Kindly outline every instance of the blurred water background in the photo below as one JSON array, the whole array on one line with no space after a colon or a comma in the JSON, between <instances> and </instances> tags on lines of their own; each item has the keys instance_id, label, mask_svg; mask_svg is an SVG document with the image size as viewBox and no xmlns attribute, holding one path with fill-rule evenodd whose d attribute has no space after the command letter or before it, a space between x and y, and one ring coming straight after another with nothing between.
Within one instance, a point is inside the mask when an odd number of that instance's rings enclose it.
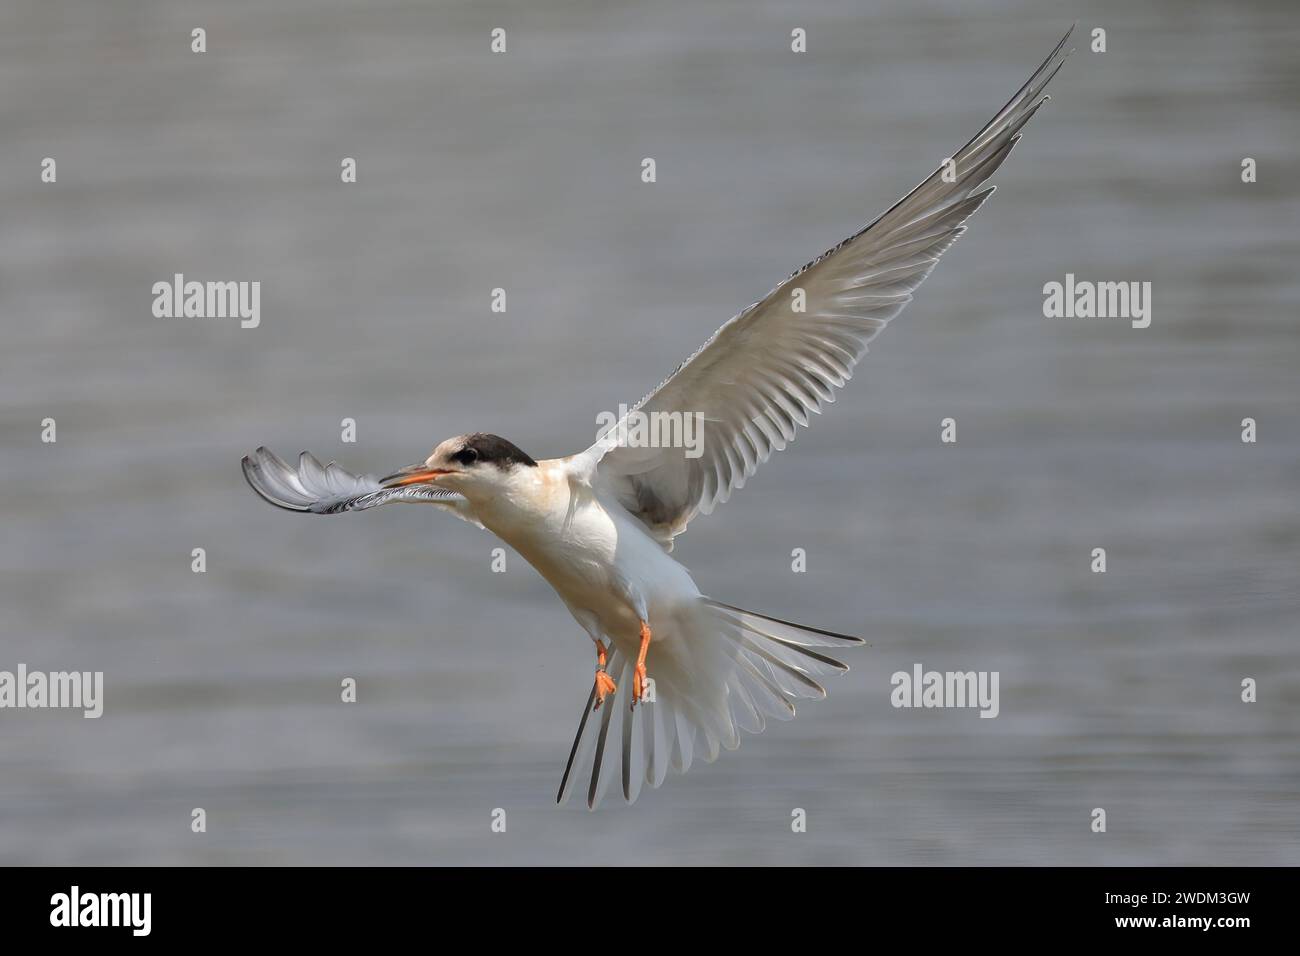
<instances>
[{"instance_id":1,"label":"blurred water background","mask_svg":"<svg viewBox=\"0 0 1300 956\"><path fill-rule=\"evenodd\" d=\"M654 3L22 0L0 6L0 426L6 490L0 502L0 668L104 670L105 717L62 711L0 711L0 863L527 863L1300 864L1300 666L1297 662L1300 461L1296 155L1300 22L1294 3L764 0ZM627 807L554 807L554 792L592 673L591 645L541 579L513 554L506 574L491 573L492 537L427 509L392 508L324 520L271 511L245 487L238 459L261 443L384 474L461 431L492 430L542 458L585 448L600 412L637 399L734 312L892 203L993 115L1076 17L1079 46L998 182L1001 188L824 418L713 516L694 523L676 550L706 592L743 606L868 637L827 700ZM893 709L889 677L916 662L940 670L1000 670L1001 714ZM262 324L152 316L152 284L174 275L262 282ZM1043 318L1041 285L1065 277L1153 282L1154 322ZM957 418L958 444L939 444L939 420ZM488 53L491 28L507 29L508 54ZM342 157L358 159L359 183L340 184ZM339 702L341 678L359 680L357 704ZM508 313L488 311L492 288L508 289ZM1090 833L1091 808L1107 809L1108 834ZM1240 702L1242 678L1259 680L1259 703ZM1107 28L1108 53L1087 50L1094 26ZM1108 573L1090 573L1092 548L1108 549ZM790 53L792 28L807 29L809 53ZM1242 157L1259 161L1258 183L1240 182ZM208 53L189 51L193 27L207 28ZM639 182L644 156L657 159L658 183ZM1259 442L1240 442L1242 418L1258 420ZM45 156L57 159L58 184L39 182ZM807 549L808 573L790 573L794 547ZM207 810L208 832L190 833L192 808ZM40 443L44 417L57 419L57 444ZM808 811L808 833L790 832L794 807ZM208 572L191 573L194 547L206 548ZM508 811L506 834L488 829L496 807ZM340 442L340 420L351 417L359 441Z\"/></svg>"}]
</instances>

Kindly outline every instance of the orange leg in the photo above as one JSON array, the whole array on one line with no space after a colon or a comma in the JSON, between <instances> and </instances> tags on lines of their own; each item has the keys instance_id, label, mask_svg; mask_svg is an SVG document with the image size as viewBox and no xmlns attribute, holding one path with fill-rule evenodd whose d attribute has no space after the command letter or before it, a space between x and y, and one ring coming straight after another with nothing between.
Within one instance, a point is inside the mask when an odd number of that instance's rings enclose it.
<instances>
[{"instance_id":1,"label":"orange leg","mask_svg":"<svg viewBox=\"0 0 1300 956\"><path fill-rule=\"evenodd\" d=\"M648 622L642 621L640 625L640 646L634 673L633 683L632 706L644 698L646 687L647 672L645 663L652 635Z\"/></svg>"},{"instance_id":2,"label":"orange leg","mask_svg":"<svg viewBox=\"0 0 1300 956\"><path fill-rule=\"evenodd\" d=\"M597 642L597 656L598 664L595 676L595 686L596 698L595 709L599 708L607 696L613 694L617 689L615 682L608 674L605 669L607 664L607 650L604 644Z\"/></svg>"}]
</instances>

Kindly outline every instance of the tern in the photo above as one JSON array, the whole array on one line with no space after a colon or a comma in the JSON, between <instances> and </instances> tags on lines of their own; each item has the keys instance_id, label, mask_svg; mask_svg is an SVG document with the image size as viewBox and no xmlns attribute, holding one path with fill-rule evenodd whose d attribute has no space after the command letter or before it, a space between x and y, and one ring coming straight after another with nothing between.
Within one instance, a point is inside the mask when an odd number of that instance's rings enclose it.
<instances>
[{"instance_id":1,"label":"tern","mask_svg":"<svg viewBox=\"0 0 1300 956\"><path fill-rule=\"evenodd\" d=\"M247 481L264 500L303 514L339 514L397 502L432 505L491 532L518 552L550 584L595 647L596 671L556 798L563 803L580 778L592 809L617 776L626 802L635 801L644 783L658 788L671 768L684 774L697 757L709 762L739 745L740 731L761 733L768 719L790 720L797 700L825 698L822 679L848 670L831 652L863 643L862 639L791 622L714 600L701 592L688 569L672 557L673 541L698 514L710 514L834 399L875 337L912 299L912 295L996 187L984 185L1019 141L1024 126L1048 98L1042 91L1065 60L1071 28L1025 84L978 134L882 216L791 275L762 299L728 321L669 377L586 450L572 456L538 461L504 438L476 432L442 440L424 460L383 478L358 476L303 452L295 469L263 447L242 462ZM695 416L702 434L695 451L630 440L632 416Z\"/></svg>"}]
</instances>

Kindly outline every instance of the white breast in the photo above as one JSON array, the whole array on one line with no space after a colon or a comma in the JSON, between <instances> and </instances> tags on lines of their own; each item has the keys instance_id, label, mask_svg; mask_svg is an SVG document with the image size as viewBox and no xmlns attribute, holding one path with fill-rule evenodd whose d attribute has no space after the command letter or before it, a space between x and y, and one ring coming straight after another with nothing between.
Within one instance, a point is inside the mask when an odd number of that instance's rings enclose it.
<instances>
[{"instance_id":1,"label":"white breast","mask_svg":"<svg viewBox=\"0 0 1300 956\"><path fill-rule=\"evenodd\" d=\"M685 568L673 560L635 518L614 501L607 501L585 485L572 481L560 462L541 462L535 475L527 476L526 484L476 509L485 526L511 545L547 580L570 608L594 613L606 634L622 644L636 639L643 610L649 614L652 626L658 613L698 597L698 591Z\"/></svg>"}]
</instances>

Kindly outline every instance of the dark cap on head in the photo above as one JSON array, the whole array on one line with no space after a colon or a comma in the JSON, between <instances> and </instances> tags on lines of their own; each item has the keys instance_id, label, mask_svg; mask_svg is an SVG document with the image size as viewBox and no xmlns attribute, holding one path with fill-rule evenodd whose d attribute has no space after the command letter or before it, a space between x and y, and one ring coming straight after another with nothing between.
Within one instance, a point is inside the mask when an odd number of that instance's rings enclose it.
<instances>
[{"instance_id":1,"label":"dark cap on head","mask_svg":"<svg viewBox=\"0 0 1300 956\"><path fill-rule=\"evenodd\" d=\"M451 456L456 460L467 463L475 461L493 464L505 471L512 465L519 465L529 467L537 467L537 462L516 446L507 440L495 435L484 433L476 433L465 436L461 450Z\"/></svg>"}]
</instances>

